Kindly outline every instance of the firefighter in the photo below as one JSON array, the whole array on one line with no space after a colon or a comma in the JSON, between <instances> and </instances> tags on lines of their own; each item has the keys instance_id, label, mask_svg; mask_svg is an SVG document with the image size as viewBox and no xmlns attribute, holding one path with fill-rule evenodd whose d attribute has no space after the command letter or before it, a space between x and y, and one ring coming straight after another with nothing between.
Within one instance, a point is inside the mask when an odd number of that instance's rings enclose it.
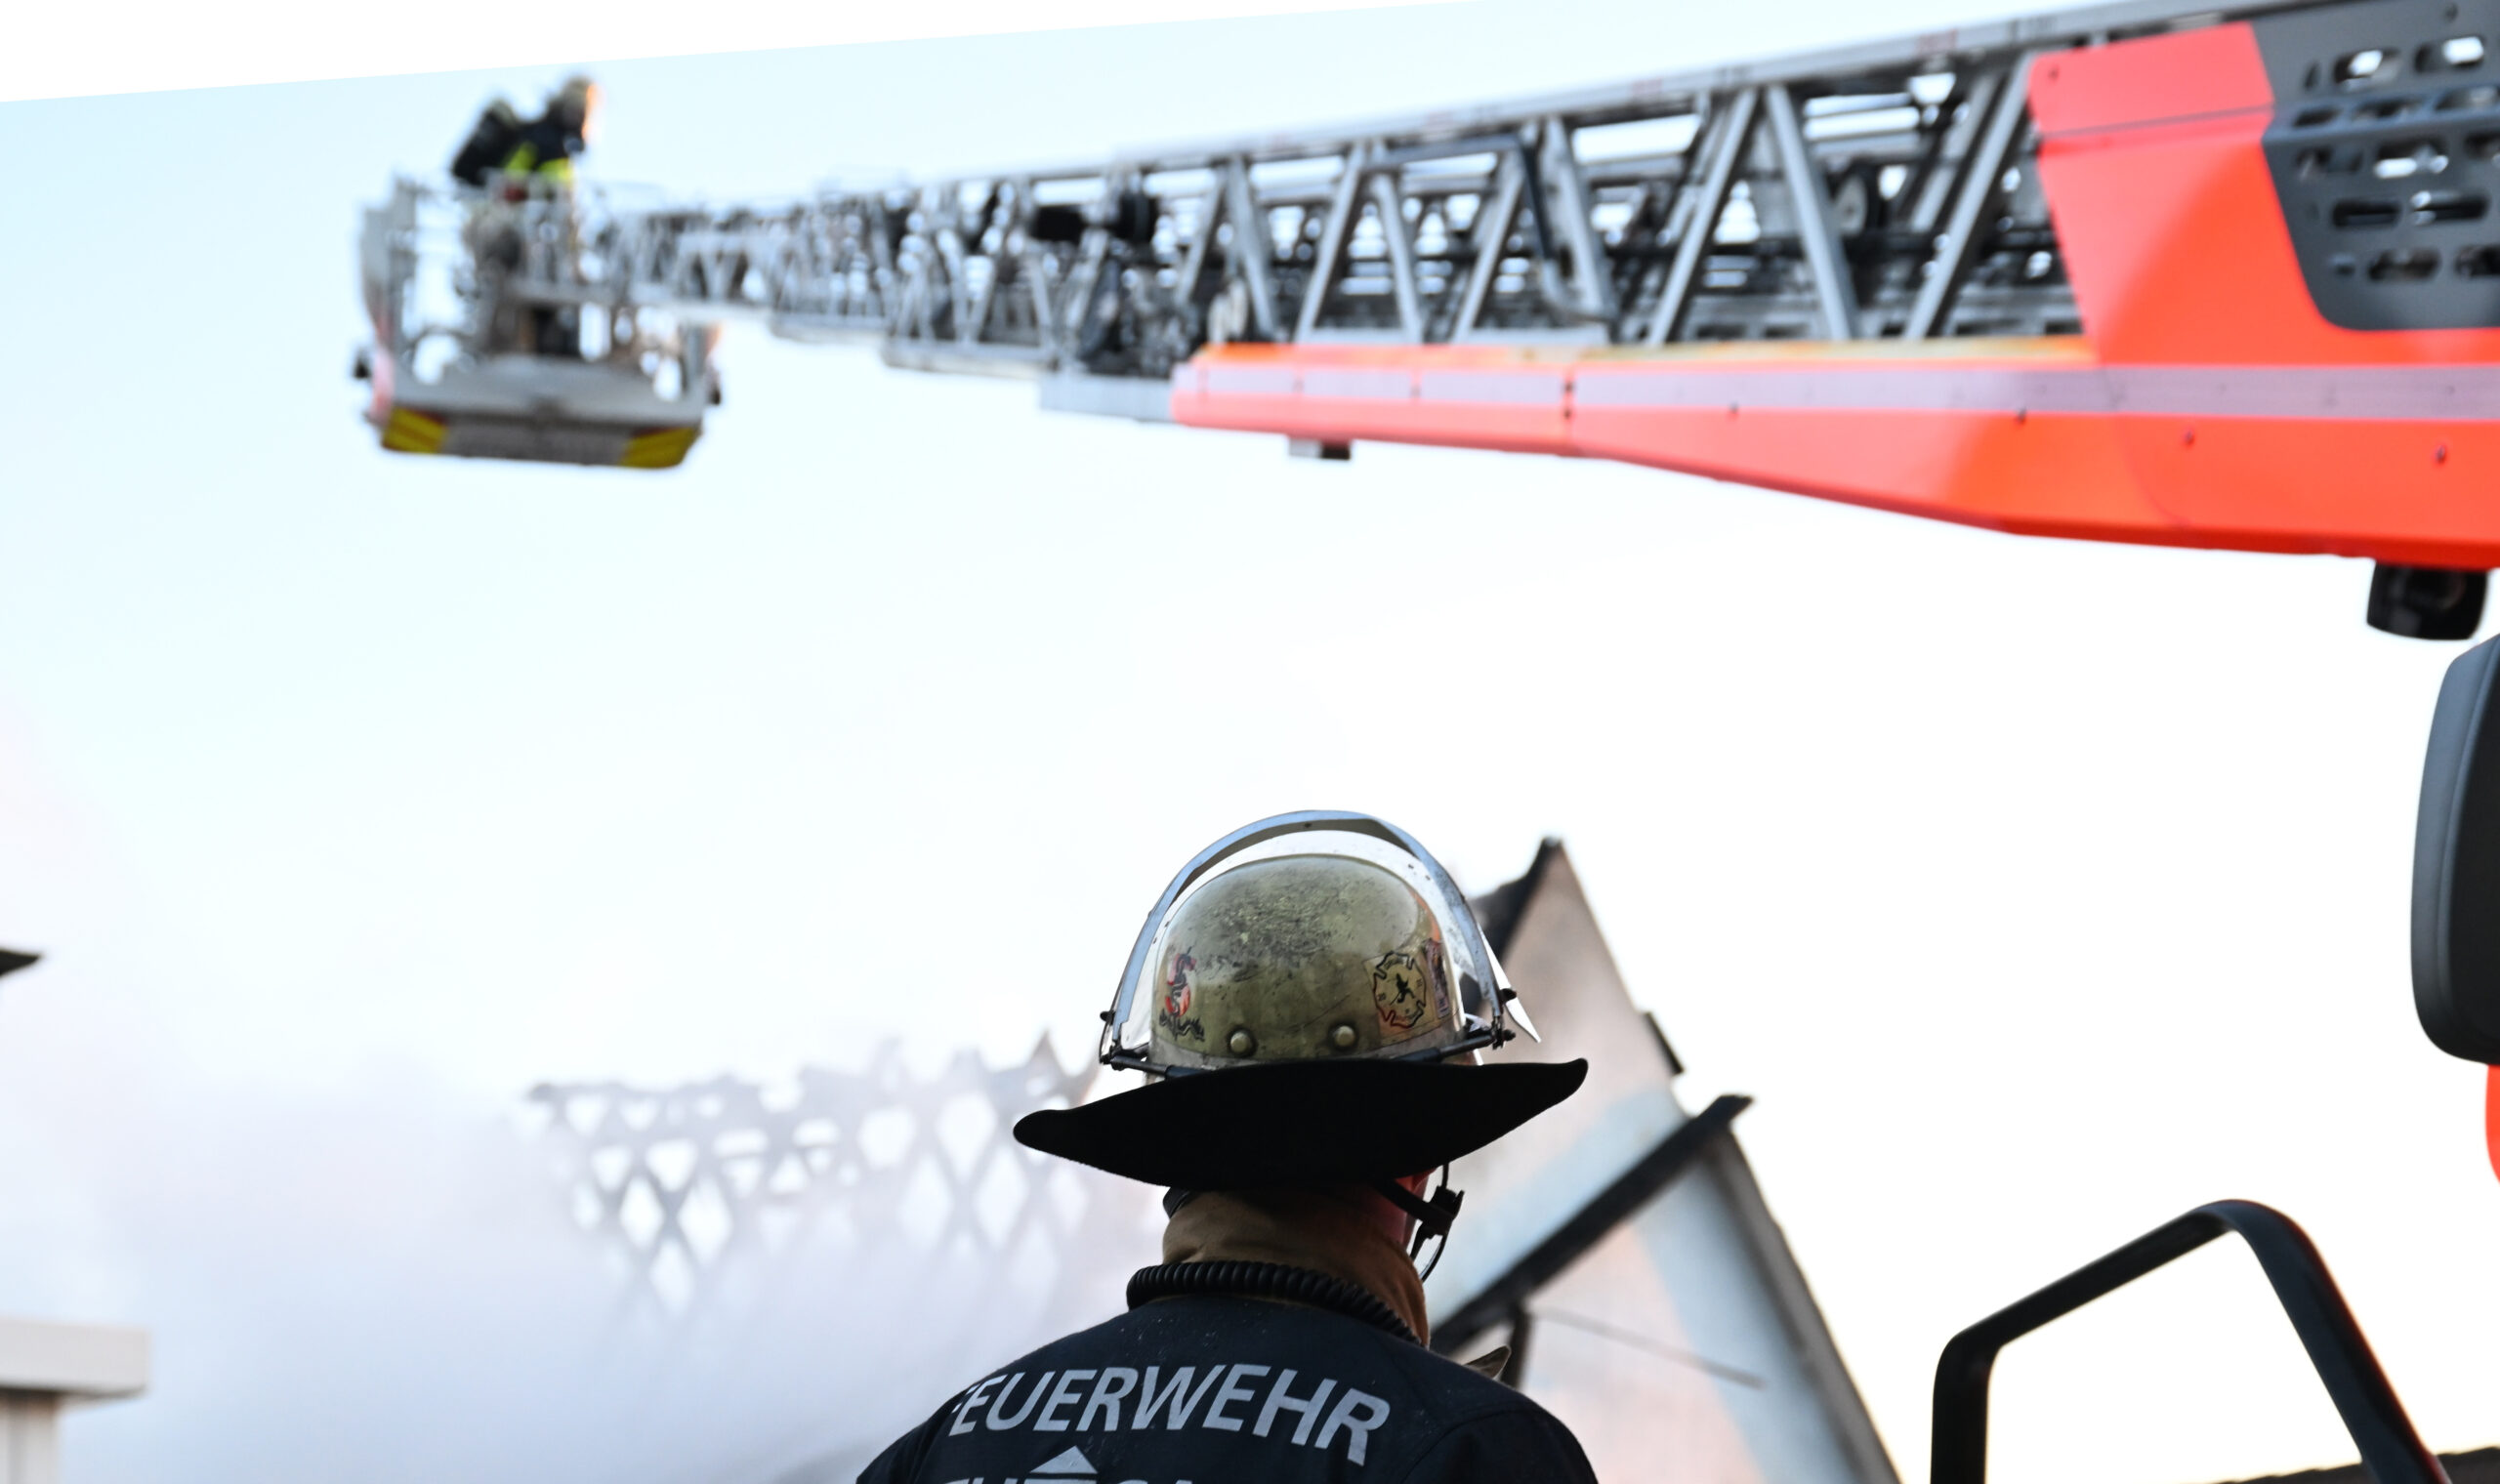
<instances>
[{"instance_id":1,"label":"firefighter","mask_svg":"<svg viewBox=\"0 0 2500 1484\"><path fill-rule=\"evenodd\" d=\"M527 220L551 210L558 213L555 255L569 275L579 256L568 196L574 181L573 162L589 145L599 100L597 85L584 75L568 77L549 99L537 117L523 121L506 101L498 97L483 111L450 165L454 180L488 192L473 210L465 231L481 286L493 304L485 336L488 350L522 349L546 358L580 358L580 309L570 304L512 304L500 290L521 268L528 245ZM553 200L553 206L530 206L533 197Z\"/></svg>"},{"instance_id":2,"label":"firefighter","mask_svg":"<svg viewBox=\"0 0 2500 1484\"><path fill-rule=\"evenodd\" d=\"M507 178L508 186L524 188L531 177L560 186L571 184L573 160L586 150L593 131L599 97L597 85L585 75L568 77L549 99L538 116L524 121L505 99L495 99L483 111L450 165L453 177L465 185L483 188L496 174Z\"/></svg>"},{"instance_id":3,"label":"firefighter","mask_svg":"<svg viewBox=\"0 0 2500 1484\"><path fill-rule=\"evenodd\" d=\"M1514 1388L1430 1350L1419 1255L1445 1239L1460 1200L1446 1188L1425 1199L1433 1175L1572 1093L1587 1063L1476 1062L1510 1037L1509 991L1464 898L1413 839L1367 815L1303 814L1258 822L1208 848L1168 888L1141 935L1105 1024L1104 1061L1152 1074L1146 1086L1078 1107L1030 1114L1014 1131L1025 1146L1168 1188L1161 1263L1133 1275L1126 1313L996 1368L974 1381L867 1466L859 1484L941 1484L978 1479L1141 1481L1593 1481L1583 1451L1561 1422Z\"/></svg>"}]
</instances>

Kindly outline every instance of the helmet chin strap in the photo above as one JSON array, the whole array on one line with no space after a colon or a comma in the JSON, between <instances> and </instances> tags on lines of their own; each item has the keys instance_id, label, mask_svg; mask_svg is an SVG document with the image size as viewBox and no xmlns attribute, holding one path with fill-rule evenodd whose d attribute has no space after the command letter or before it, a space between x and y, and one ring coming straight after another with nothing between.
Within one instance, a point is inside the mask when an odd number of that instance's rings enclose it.
<instances>
[{"instance_id":1,"label":"helmet chin strap","mask_svg":"<svg viewBox=\"0 0 2500 1484\"><path fill-rule=\"evenodd\" d=\"M1463 1193L1443 1186L1428 1202L1395 1180L1383 1179L1374 1182L1371 1188L1415 1220L1417 1228L1409 1256L1419 1253L1425 1240L1432 1237L1446 1237L1462 1205Z\"/></svg>"},{"instance_id":2,"label":"helmet chin strap","mask_svg":"<svg viewBox=\"0 0 2500 1484\"><path fill-rule=\"evenodd\" d=\"M1420 1250L1423 1240L1429 1237L1446 1237L1463 1203L1464 1193L1444 1187L1427 1202L1396 1181L1384 1178L1374 1182L1370 1188L1415 1220L1417 1231L1410 1255ZM1167 1217L1177 1216L1179 1210L1196 1198L1198 1191L1176 1187L1166 1190L1161 1203Z\"/></svg>"}]
</instances>

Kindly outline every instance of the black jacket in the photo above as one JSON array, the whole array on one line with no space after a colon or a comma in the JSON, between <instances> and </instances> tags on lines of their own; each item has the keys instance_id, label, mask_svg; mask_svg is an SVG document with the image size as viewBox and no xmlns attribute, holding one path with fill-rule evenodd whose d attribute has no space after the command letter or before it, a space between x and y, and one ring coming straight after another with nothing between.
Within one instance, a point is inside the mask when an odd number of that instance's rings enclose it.
<instances>
[{"instance_id":1,"label":"black jacket","mask_svg":"<svg viewBox=\"0 0 2500 1484\"><path fill-rule=\"evenodd\" d=\"M587 149L580 120L561 115L553 103L537 117L523 120L509 103L499 99L486 106L451 162L450 173L455 180L473 186L483 186L491 175L503 171L530 172L577 157Z\"/></svg>"},{"instance_id":2,"label":"black jacket","mask_svg":"<svg viewBox=\"0 0 2500 1484\"><path fill-rule=\"evenodd\" d=\"M1549 1480L1595 1484L1589 1463L1567 1429L1524 1395L1380 1327L1328 1310L1242 1297L1210 1295L1163 1298L1044 1347L986 1376L867 1465L859 1484L1182 1484L1318 1483L1431 1484Z\"/></svg>"}]
</instances>

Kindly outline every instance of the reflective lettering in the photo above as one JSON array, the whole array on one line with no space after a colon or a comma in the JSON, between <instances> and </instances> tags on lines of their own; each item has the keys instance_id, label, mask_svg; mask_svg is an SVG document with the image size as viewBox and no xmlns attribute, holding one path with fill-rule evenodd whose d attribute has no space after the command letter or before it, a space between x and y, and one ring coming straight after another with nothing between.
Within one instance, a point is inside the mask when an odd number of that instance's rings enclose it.
<instances>
[{"instance_id":1,"label":"reflective lettering","mask_svg":"<svg viewBox=\"0 0 2500 1484\"><path fill-rule=\"evenodd\" d=\"M1184 1367L1179 1370L1170 1386L1158 1395L1156 1389L1157 1367L1148 1366L1145 1374L1144 1388L1133 1427L1141 1431L1149 1426L1153 1414L1168 1401L1177 1407L1179 1397L1184 1393L1194 1373L1194 1367ZM1177 1427L1181 1424L1176 1422L1170 1425Z\"/></svg>"},{"instance_id":2,"label":"reflective lettering","mask_svg":"<svg viewBox=\"0 0 2500 1484\"><path fill-rule=\"evenodd\" d=\"M1280 1374L1270 1391L1252 1430L1255 1436L1266 1437L1279 1411L1289 1411L1299 1414L1299 1420L1291 1441L1298 1445L1306 1443L1320 1411L1338 1382L1331 1380L1322 1380L1313 1393L1305 1400L1291 1397L1287 1389L1298 1373L1289 1368Z\"/></svg>"},{"instance_id":3,"label":"reflective lettering","mask_svg":"<svg viewBox=\"0 0 2500 1484\"><path fill-rule=\"evenodd\" d=\"M1243 1421L1224 1416L1224 1409L1229 1401L1250 1400L1255 1394L1253 1389L1237 1384L1244 1376L1263 1376L1269 1374L1270 1368L1262 1365L1237 1364L1232 1366L1222 1389L1218 1391L1208 1410L1203 1425L1220 1430L1238 1431L1243 1427Z\"/></svg>"},{"instance_id":4,"label":"reflective lettering","mask_svg":"<svg viewBox=\"0 0 2500 1484\"><path fill-rule=\"evenodd\" d=\"M1384 1400L1348 1387L1318 1433L1314 1446L1324 1450L1341 1425L1349 1431L1348 1458L1355 1464L1364 1463L1368 1434L1387 1421L1392 1409ZM1365 1415L1358 1418L1354 1415L1358 1409Z\"/></svg>"},{"instance_id":5,"label":"reflective lettering","mask_svg":"<svg viewBox=\"0 0 2500 1484\"><path fill-rule=\"evenodd\" d=\"M1158 1395L1156 1388L1157 1368L1149 1366L1146 1370L1141 1403L1130 1430L1143 1430L1149 1426L1152 1416L1158 1410L1166 1410L1170 1420L1167 1424L1171 1430L1180 1430L1223 1373L1222 1366L1212 1368L1204 1381L1184 1401L1184 1394L1195 1371L1194 1367L1181 1367L1171 1384Z\"/></svg>"},{"instance_id":6,"label":"reflective lettering","mask_svg":"<svg viewBox=\"0 0 2500 1484\"><path fill-rule=\"evenodd\" d=\"M1095 1370L1073 1370L1063 1373L1034 1424L1034 1430L1067 1431L1069 1424L1065 1420L1055 1420L1055 1414L1063 1408L1077 1404L1081 1381L1096 1377Z\"/></svg>"},{"instance_id":7,"label":"reflective lettering","mask_svg":"<svg viewBox=\"0 0 2500 1484\"><path fill-rule=\"evenodd\" d=\"M975 1430L975 1425L971 1420L971 1413L984 1402L984 1393L1001 1379L994 1376L980 1382L973 1388L959 1406L955 1422L949 1428L950 1435L961 1435Z\"/></svg>"},{"instance_id":8,"label":"reflective lettering","mask_svg":"<svg viewBox=\"0 0 2500 1484\"><path fill-rule=\"evenodd\" d=\"M1107 1412L1106 1430L1117 1430L1120 1425L1120 1400L1134 1392L1138 1383L1138 1373L1133 1369L1114 1367L1103 1370L1091 1395L1081 1411L1076 1426L1079 1431L1092 1431L1097 1411Z\"/></svg>"},{"instance_id":9,"label":"reflective lettering","mask_svg":"<svg viewBox=\"0 0 2500 1484\"><path fill-rule=\"evenodd\" d=\"M1003 1417L1002 1410L1012 1394L1016 1381L1021 1379L1022 1373L1018 1373L1011 1378L992 1406L985 1425L992 1430L1006 1430L1022 1424L1031 1415L1044 1390L1051 1384L1055 1372L1045 1372L1028 1392L1023 1406L1012 1417Z\"/></svg>"}]
</instances>

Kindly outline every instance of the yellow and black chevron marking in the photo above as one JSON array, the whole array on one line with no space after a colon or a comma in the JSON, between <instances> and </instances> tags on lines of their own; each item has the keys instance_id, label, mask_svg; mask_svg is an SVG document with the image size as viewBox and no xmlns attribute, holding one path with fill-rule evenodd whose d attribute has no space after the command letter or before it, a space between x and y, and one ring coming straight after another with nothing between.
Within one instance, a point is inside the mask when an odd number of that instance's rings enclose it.
<instances>
[{"instance_id":1,"label":"yellow and black chevron marking","mask_svg":"<svg viewBox=\"0 0 2500 1484\"><path fill-rule=\"evenodd\" d=\"M435 455L440 453L448 432L446 423L441 419L401 407L395 407L382 431L381 443L386 450L414 454Z\"/></svg>"},{"instance_id":2,"label":"yellow and black chevron marking","mask_svg":"<svg viewBox=\"0 0 2500 1484\"><path fill-rule=\"evenodd\" d=\"M619 462L621 467L645 469L672 468L681 464L699 434L699 426L687 426L645 431L629 438L624 455Z\"/></svg>"}]
</instances>

